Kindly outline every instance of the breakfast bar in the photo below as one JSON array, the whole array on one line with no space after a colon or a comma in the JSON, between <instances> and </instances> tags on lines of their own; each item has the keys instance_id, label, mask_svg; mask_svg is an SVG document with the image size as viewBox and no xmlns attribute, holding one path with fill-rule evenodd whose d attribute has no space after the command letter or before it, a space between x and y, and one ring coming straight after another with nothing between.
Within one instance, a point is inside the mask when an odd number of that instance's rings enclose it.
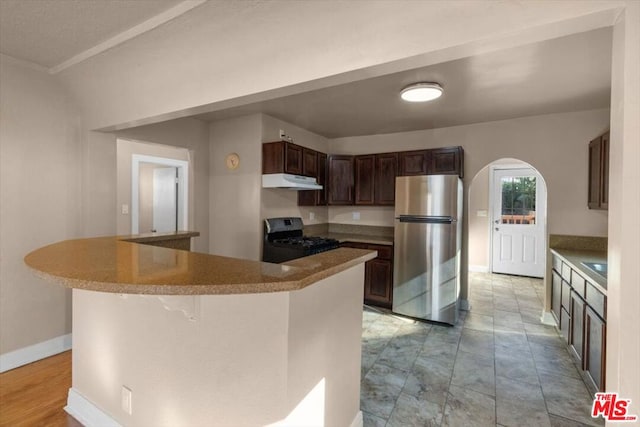
<instances>
[{"instance_id":1,"label":"breakfast bar","mask_svg":"<svg viewBox=\"0 0 640 427\"><path fill-rule=\"evenodd\" d=\"M123 426L230 425L237 426L280 425L363 425L359 408L360 348L364 263L377 255L374 251L342 248L279 264L273 264L186 251L135 242L128 236L91 238L64 241L38 249L25 257L26 264L39 276L73 289L73 377L66 410L86 426L99 425Z\"/></svg>"}]
</instances>

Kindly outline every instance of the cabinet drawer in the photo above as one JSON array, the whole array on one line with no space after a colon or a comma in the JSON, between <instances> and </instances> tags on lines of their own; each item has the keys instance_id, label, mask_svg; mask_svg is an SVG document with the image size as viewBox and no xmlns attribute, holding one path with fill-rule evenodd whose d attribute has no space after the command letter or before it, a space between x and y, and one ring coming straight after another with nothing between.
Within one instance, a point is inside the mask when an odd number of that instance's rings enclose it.
<instances>
[{"instance_id":1,"label":"cabinet drawer","mask_svg":"<svg viewBox=\"0 0 640 427\"><path fill-rule=\"evenodd\" d=\"M584 278L574 270L572 270L571 277L571 286L577 294L578 294L583 298L585 298L585 282L586 282Z\"/></svg>"},{"instance_id":2,"label":"cabinet drawer","mask_svg":"<svg viewBox=\"0 0 640 427\"><path fill-rule=\"evenodd\" d=\"M601 318L606 320L606 296L600 292L590 283L586 281L586 300L588 304Z\"/></svg>"},{"instance_id":3,"label":"cabinet drawer","mask_svg":"<svg viewBox=\"0 0 640 427\"><path fill-rule=\"evenodd\" d=\"M561 275L563 279L570 283L571 283L571 269L569 265L563 262L562 265Z\"/></svg>"},{"instance_id":4,"label":"cabinet drawer","mask_svg":"<svg viewBox=\"0 0 640 427\"><path fill-rule=\"evenodd\" d=\"M569 283L563 280L562 281L562 285L561 304L564 309L570 312L571 298L571 287Z\"/></svg>"}]
</instances>

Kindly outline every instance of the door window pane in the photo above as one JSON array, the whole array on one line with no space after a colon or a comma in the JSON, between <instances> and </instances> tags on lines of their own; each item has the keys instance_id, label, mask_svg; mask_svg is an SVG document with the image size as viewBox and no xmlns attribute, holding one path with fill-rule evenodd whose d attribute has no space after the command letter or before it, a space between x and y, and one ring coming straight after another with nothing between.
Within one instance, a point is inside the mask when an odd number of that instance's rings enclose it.
<instances>
[{"instance_id":1,"label":"door window pane","mask_svg":"<svg viewBox=\"0 0 640 427\"><path fill-rule=\"evenodd\" d=\"M505 177L501 178L502 208L501 224L535 224L536 218L536 177Z\"/></svg>"}]
</instances>

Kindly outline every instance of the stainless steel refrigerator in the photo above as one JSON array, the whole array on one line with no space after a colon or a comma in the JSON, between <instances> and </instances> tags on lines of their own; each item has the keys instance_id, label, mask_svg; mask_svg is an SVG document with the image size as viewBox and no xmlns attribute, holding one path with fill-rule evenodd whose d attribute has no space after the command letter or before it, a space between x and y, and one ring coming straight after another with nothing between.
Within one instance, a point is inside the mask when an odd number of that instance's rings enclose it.
<instances>
[{"instance_id":1,"label":"stainless steel refrigerator","mask_svg":"<svg viewBox=\"0 0 640 427\"><path fill-rule=\"evenodd\" d=\"M463 195L462 182L457 175L432 175L428 176L396 177L395 214L393 312L415 318L447 323L454 325L458 320L460 284L460 263Z\"/></svg>"}]
</instances>

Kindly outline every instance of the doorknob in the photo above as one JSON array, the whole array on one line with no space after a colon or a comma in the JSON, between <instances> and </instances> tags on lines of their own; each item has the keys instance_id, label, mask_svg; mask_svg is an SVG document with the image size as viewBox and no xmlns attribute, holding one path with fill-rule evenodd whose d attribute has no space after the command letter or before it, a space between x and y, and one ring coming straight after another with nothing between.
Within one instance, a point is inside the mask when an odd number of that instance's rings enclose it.
<instances>
[{"instance_id":1,"label":"doorknob","mask_svg":"<svg viewBox=\"0 0 640 427\"><path fill-rule=\"evenodd\" d=\"M497 227L495 227L495 231L499 231L499 228Z\"/></svg>"},{"instance_id":2,"label":"doorknob","mask_svg":"<svg viewBox=\"0 0 640 427\"><path fill-rule=\"evenodd\" d=\"M499 218L498 220L497 218L494 222L497 224L501 223L500 222Z\"/></svg>"}]
</instances>

